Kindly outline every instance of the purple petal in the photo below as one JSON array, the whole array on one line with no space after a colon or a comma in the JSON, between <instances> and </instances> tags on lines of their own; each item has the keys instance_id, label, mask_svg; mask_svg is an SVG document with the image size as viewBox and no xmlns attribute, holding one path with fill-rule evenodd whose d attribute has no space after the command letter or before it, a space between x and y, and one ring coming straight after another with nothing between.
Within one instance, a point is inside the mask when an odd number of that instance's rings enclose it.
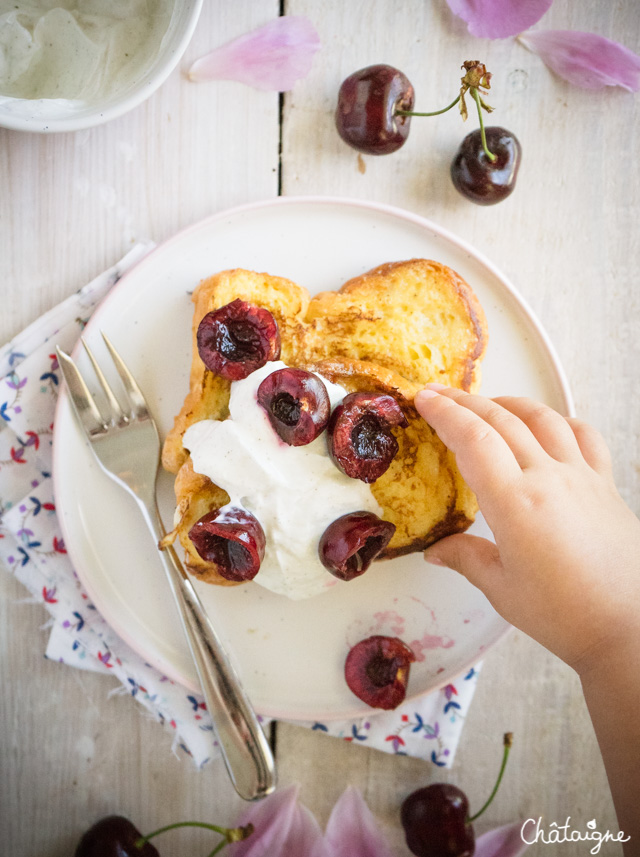
<instances>
[{"instance_id":1,"label":"purple petal","mask_svg":"<svg viewBox=\"0 0 640 857\"><path fill-rule=\"evenodd\" d=\"M374 818L360 792L350 785L340 797L333 809L326 828L325 837L331 857L392 857L392 852L377 826Z\"/></svg>"},{"instance_id":2,"label":"purple petal","mask_svg":"<svg viewBox=\"0 0 640 857\"><path fill-rule=\"evenodd\" d=\"M254 833L244 841L229 846L229 854L233 857L290 857L290 855L305 855L305 857L329 857L326 851L321 830L315 818L309 810L299 804L298 800L299 786L292 785L251 806L238 822L239 825L254 824Z\"/></svg>"},{"instance_id":3,"label":"purple petal","mask_svg":"<svg viewBox=\"0 0 640 857\"><path fill-rule=\"evenodd\" d=\"M210 53L194 62L188 73L191 80L200 81L217 79L236 80L258 89L283 92L292 89L297 80L306 76L310 70L314 54L320 47L320 39L312 23L305 16L282 16L257 29L215 49Z\"/></svg>"},{"instance_id":4,"label":"purple petal","mask_svg":"<svg viewBox=\"0 0 640 857\"><path fill-rule=\"evenodd\" d=\"M622 45L601 36L588 32L556 30L531 32L523 35L519 38L525 45L538 54L549 68L561 77L576 86L587 89L598 89L607 86L620 86L630 91L637 91L640 87L640 57Z\"/></svg>"},{"instance_id":5,"label":"purple petal","mask_svg":"<svg viewBox=\"0 0 640 857\"><path fill-rule=\"evenodd\" d=\"M446 0L452 12L464 20L468 25L469 32L474 36L495 39L518 35L536 23L546 13L554 0Z\"/></svg>"},{"instance_id":6,"label":"purple petal","mask_svg":"<svg viewBox=\"0 0 640 857\"><path fill-rule=\"evenodd\" d=\"M475 846L474 857L517 857L524 852L530 843L523 841L521 834L522 829L526 822L519 821L489 831L477 838Z\"/></svg>"}]
</instances>

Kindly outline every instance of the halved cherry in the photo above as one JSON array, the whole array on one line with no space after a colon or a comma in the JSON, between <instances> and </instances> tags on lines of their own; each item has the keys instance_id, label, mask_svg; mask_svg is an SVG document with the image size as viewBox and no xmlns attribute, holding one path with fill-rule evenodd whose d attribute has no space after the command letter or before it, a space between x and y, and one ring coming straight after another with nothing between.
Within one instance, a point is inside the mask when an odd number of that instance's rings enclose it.
<instances>
[{"instance_id":1,"label":"halved cherry","mask_svg":"<svg viewBox=\"0 0 640 857\"><path fill-rule=\"evenodd\" d=\"M359 479L367 483L373 483L387 470L398 451L398 444L390 429L399 425L405 427L409 424L398 403L392 396L363 392L355 392L347 395L334 410L328 426L329 452L336 466L349 477Z\"/></svg>"},{"instance_id":2,"label":"halved cherry","mask_svg":"<svg viewBox=\"0 0 640 857\"><path fill-rule=\"evenodd\" d=\"M188 533L190 539L201 558L216 565L220 574L227 580L239 582L253 579L258 572L264 556L266 540L264 532L258 520L249 512L241 508L231 507L224 507L208 513L198 520Z\"/></svg>"},{"instance_id":3,"label":"halved cherry","mask_svg":"<svg viewBox=\"0 0 640 857\"><path fill-rule=\"evenodd\" d=\"M277 322L267 309L249 304L239 298L226 305L206 314L200 323L197 332L197 343L199 355L207 368L216 374L230 381L241 380L270 361L279 359L281 344Z\"/></svg>"},{"instance_id":4,"label":"halved cherry","mask_svg":"<svg viewBox=\"0 0 640 857\"><path fill-rule=\"evenodd\" d=\"M324 532L319 543L319 556L322 563L334 576L346 582L364 573L370 566L373 561L386 547L394 534L396 529L395 525L381 519L375 514L365 511L356 511L342 516L331 523Z\"/></svg>"},{"instance_id":5,"label":"halved cherry","mask_svg":"<svg viewBox=\"0 0 640 857\"><path fill-rule=\"evenodd\" d=\"M283 441L292 446L300 446L308 444L318 437L327 425L330 414L330 400L326 387L320 378L310 372L300 369L283 368L275 371L266 377L259 386L257 393L258 402L266 412L273 428Z\"/></svg>"},{"instance_id":6,"label":"halved cherry","mask_svg":"<svg viewBox=\"0 0 640 857\"><path fill-rule=\"evenodd\" d=\"M345 678L348 686L355 695L370 706L387 710L394 709L405 699L411 663L416 660L412 651L400 638L375 635L357 643L349 652L345 664Z\"/></svg>"}]
</instances>

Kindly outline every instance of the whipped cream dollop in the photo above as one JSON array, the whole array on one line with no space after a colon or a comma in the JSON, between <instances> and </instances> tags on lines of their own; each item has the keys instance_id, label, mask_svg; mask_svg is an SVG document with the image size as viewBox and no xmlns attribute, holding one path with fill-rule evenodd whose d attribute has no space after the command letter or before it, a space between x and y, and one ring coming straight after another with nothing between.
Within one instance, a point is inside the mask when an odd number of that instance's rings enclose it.
<instances>
[{"instance_id":1,"label":"whipped cream dollop","mask_svg":"<svg viewBox=\"0 0 640 857\"><path fill-rule=\"evenodd\" d=\"M257 388L271 372L288 367L281 361L272 361L242 380L232 383L229 405L230 417L224 421L204 420L194 424L185 432L183 443L190 453L195 471L208 477L230 495L230 506L241 506L258 518L266 537L265 555L254 581L272 591L296 600L314 596L341 582L327 571L318 558L318 543L327 526L344 514L360 510L382 515L382 510L367 484L343 475L328 455L326 431L308 445L297 447L289 446L280 439L272 427L265 411L257 402ZM346 389L319 376L325 385L333 408L345 397Z\"/></svg>"}]
</instances>

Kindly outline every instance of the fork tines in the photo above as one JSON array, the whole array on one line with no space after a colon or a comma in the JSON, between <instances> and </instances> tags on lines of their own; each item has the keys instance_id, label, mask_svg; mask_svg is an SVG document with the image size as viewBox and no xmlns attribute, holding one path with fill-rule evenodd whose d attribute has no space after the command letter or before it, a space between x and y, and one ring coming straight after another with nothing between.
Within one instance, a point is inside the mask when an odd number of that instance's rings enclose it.
<instances>
[{"instance_id":1,"label":"fork tines","mask_svg":"<svg viewBox=\"0 0 640 857\"><path fill-rule=\"evenodd\" d=\"M89 347L82 337L81 340L106 399L108 415L107 419L103 418L83 377L72 358L60 348L56 347L60 368L69 390L72 403L86 431L92 436L103 433L112 425L120 425L128 423L132 419L143 419L149 417L147 404L141 391L126 365L104 332L102 336L122 383L128 399L129 413L125 413Z\"/></svg>"}]
</instances>

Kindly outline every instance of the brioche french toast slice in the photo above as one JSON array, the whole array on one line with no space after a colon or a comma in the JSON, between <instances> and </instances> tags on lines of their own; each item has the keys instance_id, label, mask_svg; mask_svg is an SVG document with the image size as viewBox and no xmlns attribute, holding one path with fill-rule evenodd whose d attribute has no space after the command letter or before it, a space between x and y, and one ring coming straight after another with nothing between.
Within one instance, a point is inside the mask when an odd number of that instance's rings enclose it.
<instances>
[{"instance_id":1,"label":"brioche french toast slice","mask_svg":"<svg viewBox=\"0 0 640 857\"><path fill-rule=\"evenodd\" d=\"M189 425L204 419L227 418L231 383L207 370L198 353L196 334L201 319L209 312L239 299L269 310L277 321L281 340L281 359L289 366L313 371L350 392L363 391L393 395L403 409L409 425L392 429L400 449L387 471L369 487L385 518L396 526L395 534L379 558L390 558L422 550L442 536L463 531L472 523L478 507L474 496L459 474L454 457L415 411L412 398L427 382L434 381L473 390L479 385L479 364L486 348L487 332L483 311L469 286L447 267L424 259L383 265L349 282L338 292L323 292L312 299L306 290L290 280L241 269L227 270L201 282L194 292L193 351L189 392L163 447L163 467L176 474L175 489L177 503L175 532L184 548L188 570L204 581L224 585L238 585L221 575L214 564L201 559L188 536L190 529L204 514L229 503L229 495L206 477L194 471L188 452L183 448L182 438Z\"/></svg>"},{"instance_id":2,"label":"brioche french toast slice","mask_svg":"<svg viewBox=\"0 0 640 857\"><path fill-rule=\"evenodd\" d=\"M473 522L477 509L475 496L460 476L453 455L418 414L412 403L420 385L408 381L390 370L362 361L347 361L337 359L321 361L302 367L344 387L348 392L364 391L392 395L400 405L409 425L392 429L400 448L387 471L368 487L382 510L381 518L396 525L395 535L377 559L387 559L422 550L443 536L466 530ZM186 564L191 573L206 582L228 585L237 585L219 574L214 564L203 560L195 549L188 535L191 528L204 515L229 503L229 495L206 477L194 472L191 459L187 458L178 472L175 484L177 515L176 533L185 552Z\"/></svg>"},{"instance_id":3,"label":"brioche french toast slice","mask_svg":"<svg viewBox=\"0 0 640 857\"><path fill-rule=\"evenodd\" d=\"M176 474L188 456L182 445L182 437L189 425L205 418L222 419L226 417L230 383L206 370L198 352L196 338L198 324L206 314L239 298L270 310L278 324L282 345L281 360L293 367L302 367L330 358L366 361L390 370L420 387L435 381L469 391L475 391L480 385L480 365L488 340L486 318L473 291L452 269L434 261L415 259L382 265L348 282L337 292L323 292L312 298L304 288L287 279L241 269L223 271L201 282L194 291L193 354L189 392L164 445L163 462L164 468Z\"/></svg>"}]
</instances>

